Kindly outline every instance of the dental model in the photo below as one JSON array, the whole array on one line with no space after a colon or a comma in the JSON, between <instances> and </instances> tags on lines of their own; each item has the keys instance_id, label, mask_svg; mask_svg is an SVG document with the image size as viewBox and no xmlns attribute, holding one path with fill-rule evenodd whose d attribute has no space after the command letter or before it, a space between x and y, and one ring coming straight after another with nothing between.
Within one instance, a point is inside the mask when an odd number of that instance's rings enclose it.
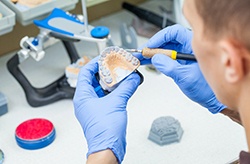
<instances>
[{"instance_id":1,"label":"dental model","mask_svg":"<svg viewBox=\"0 0 250 164\"><path fill-rule=\"evenodd\" d=\"M66 67L65 72L66 78L67 76L67 81L72 88L75 88L77 84L77 80L78 76L79 73L81 68L89 62L91 60L86 56L81 57L83 58L78 59L76 63L73 63Z\"/></svg>"},{"instance_id":2,"label":"dental model","mask_svg":"<svg viewBox=\"0 0 250 164\"><path fill-rule=\"evenodd\" d=\"M148 138L150 140L162 146L168 144L170 144L176 142L180 142L181 138L183 134L183 130L179 121L174 118L170 116L166 116L164 117L160 117L153 121Z\"/></svg>"},{"instance_id":3,"label":"dental model","mask_svg":"<svg viewBox=\"0 0 250 164\"><path fill-rule=\"evenodd\" d=\"M1 20L3 16L0 12L0 18Z\"/></svg>"},{"instance_id":4,"label":"dental model","mask_svg":"<svg viewBox=\"0 0 250 164\"><path fill-rule=\"evenodd\" d=\"M10 0L14 3L19 3L19 4L27 6L33 8L31 7L35 7L43 3L51 1L49 0Z\"/></svg>"},{"instance_id":5,"label":"dental model","mask_svg":"<svg viewBox=\"0 0 250 164\"><path fill-rule=\"evenodd\" d=\"M110 92L116 88L119 82L120 82L139 67L140 63L140 61L130 53L121 48L114 46L110 47L108 47L102 51L98 62L99 68L99 74L100 80L99 82L102 88Z\"/></svg>"}]
</instances>

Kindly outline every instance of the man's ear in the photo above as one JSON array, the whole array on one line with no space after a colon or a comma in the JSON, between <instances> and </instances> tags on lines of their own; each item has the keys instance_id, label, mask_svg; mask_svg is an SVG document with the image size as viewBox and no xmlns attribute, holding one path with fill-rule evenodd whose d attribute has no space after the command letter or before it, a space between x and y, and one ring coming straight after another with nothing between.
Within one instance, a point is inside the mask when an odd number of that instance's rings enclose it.
<instances>
[{"instance_id":1,"label":"man's ear","mask_svg":"<svg viewBox=\"0 0 250 164\"><path fill-rule=\"evenodd\" d=\"M236 43L230 40L223 40L219 42L219 47L221 51L221 62L224 68L225 72L225 78L227 82L231 83L235 83L239 81L243 78L244 74L244 55L246 54L242 54L241 51L241 46L237 45Z\"/></svg>"}]
</instances>

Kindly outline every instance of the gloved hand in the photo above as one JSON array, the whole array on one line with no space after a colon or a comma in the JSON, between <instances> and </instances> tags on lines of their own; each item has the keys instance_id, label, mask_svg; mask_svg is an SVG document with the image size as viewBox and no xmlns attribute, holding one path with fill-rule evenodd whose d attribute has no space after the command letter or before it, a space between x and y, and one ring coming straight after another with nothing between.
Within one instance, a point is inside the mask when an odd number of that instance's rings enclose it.
<instances>
[{"instance_id":1,"label":"gloved hand","mask_svg":"<svg viewBox=\"0 0 250 164\"><path fill-rule=\"evenodd\" d=\"M152 64L161 72L166 75L172 78L186 96L208 109L213 114L217 113L227 107L218 101L210 87L207 83L202 74L199 67L197 62L191 61L178 60L174 60L164 55L160 54L156 54L151 60ZM191 43L192 37L192 32L189 30L179 25L175 25L164 29L160 31L151 38L148 42L146 46L150 48L158 48L171 49L181 53L193 54Z\"/></svg>"},{"instance_id":2,"label":"gloved hand","mask_svg":"<svg viewBox=\"0 0 250 164\"><path fill-rule=\"evenodd\" d=\"M98 57L91 61L81 69L78 79L78 81L73 101L74 101L75 114L83 129L88 146L88 151L87 156L93 153L104 150L108 149L112 150L120 164L123 159L125 154L126 146L126 138L127 116L126 106L129 99L133 94L136 90L140 82L140 78L138 74L133 73L121 82L117 88L105 97L97 81L94 74L98 72Z\"/></svg>"}]
</instances>

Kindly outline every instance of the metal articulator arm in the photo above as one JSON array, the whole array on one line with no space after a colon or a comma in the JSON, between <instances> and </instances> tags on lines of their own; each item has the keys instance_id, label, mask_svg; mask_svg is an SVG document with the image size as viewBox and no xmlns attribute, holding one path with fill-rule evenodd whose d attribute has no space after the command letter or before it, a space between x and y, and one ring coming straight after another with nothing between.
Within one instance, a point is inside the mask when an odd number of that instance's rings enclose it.
<instances>
[{"instance_id":1,"label":"metal articulator arm","mask_svg":"<svg viewBox=\"0 0 250 164\"><path fill-rule=\"evenodd\" d=\"M69 99L73 98L74 93L75 89L69 86L69 85L65 76L66 75L64 75L55 81L48 85L42 88L36 88L32 86L32 85L22 72L19 67L21 63L20 54L16 53L9 61L8 60L7 67L10 72L19 83L22 87L25 93L28 103L33 107L37 107L46 105L62 99ZM50 36L52 36L62 40L63 43L70 59L71 63L76 62L79 58L79 56L76 50L72 41L77 41L55 33L50 33Z\"/></svg>"}]
</instances>

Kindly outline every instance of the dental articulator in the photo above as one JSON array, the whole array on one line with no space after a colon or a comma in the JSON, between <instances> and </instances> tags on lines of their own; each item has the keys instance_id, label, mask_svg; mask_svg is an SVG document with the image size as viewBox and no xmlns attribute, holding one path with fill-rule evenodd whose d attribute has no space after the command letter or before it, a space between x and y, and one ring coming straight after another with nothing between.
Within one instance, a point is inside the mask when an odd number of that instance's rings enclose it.
<instances>
[{"instance_id":1,"label":"dental articulator","mask_svg":"<svg viewBox=\"0 0 250 164\"><path fill-rule=\"evenodd\" d=\"M41 30L38 35L34 37L30 37L26 36L20 40L20 45L21 49L8 61L7 66L8 70L19 83L23 89L28 103L33 107L37 107L46 105L62 99L72 99L73 97L77 81L78 74L81 68L91 59L87 56L80 57L75 47L74 42L82 41L95 43L97 45L98 53L99 54L107 47L115 45L112 41L109 29L104 26L100 26L94 27L88 24L88 20L85 0L81 0L83 15L77 15L66 12L58 8L54 9L49 16L41 20L34 20L34 24ZM45 57L47 48L54 45L50 41L57 40L61 41L68 55L71 64L65 68L65 72L64 75L45 87L37 88L32 85L20 68L20 65L29 58L31 57L37 62L41 61ZM136 48L137 46L136 34L134 29L125 24L121 24L120 31L122 44L127 48ZM115 78L116 76L111 73L112 81L104 75L109 72L107 71L99 77L106 82L107 86L110 86L122 80L126 74ZM130 71L134 71L139 64L135 66L132 64L124 63L122 68L128 69ZM111 58L115 56L112 52L109 59L109 57L104 61L112 61ZM116 69L105 67L111 69L108 71L113 71L117 74ZM132 42L127 41L127 37L131 38ZM25 2L20 0L19 3ZM114 57L118 60L120 58ZM125 62L127 60L120 60Z\"/></svg>"},{"instance_id":2,"label":"dental articulator","mask_svg":"<svg viewBox=\"0 0 250 164\"><path fill-rule=\"evenodd\" d=\"M108 27L100 26L94 27L88 24L87 14L85 0L82 0L83 15L75 15L64 11L60 9L56 8L52 11L50 15L42 20L34 20L34 24L40 29L40 33L34 37L30 37L26 36L20 41L20 45L21 49L8 61L7 66L9 71L19 83L23 89L25 93L26 98L29 104L33 107L37 107L49 104L62 99L69 99L73 98L76 82L77 76L76 76L81 66L85 65L89 60L88 58L84 57L80 57L75 47L74 42L84 41L96 43L99 54L105 47L113 45L109 31ZM19 66L30 57L38 62L42 60L46 54L46 49L51 46L51 41L56 39L61 41L68 55L71 64L65 70L65 74L50 84L42 88L37 88L33 86L25 75L21 70Z\"/></svg>"}]
</instances>

